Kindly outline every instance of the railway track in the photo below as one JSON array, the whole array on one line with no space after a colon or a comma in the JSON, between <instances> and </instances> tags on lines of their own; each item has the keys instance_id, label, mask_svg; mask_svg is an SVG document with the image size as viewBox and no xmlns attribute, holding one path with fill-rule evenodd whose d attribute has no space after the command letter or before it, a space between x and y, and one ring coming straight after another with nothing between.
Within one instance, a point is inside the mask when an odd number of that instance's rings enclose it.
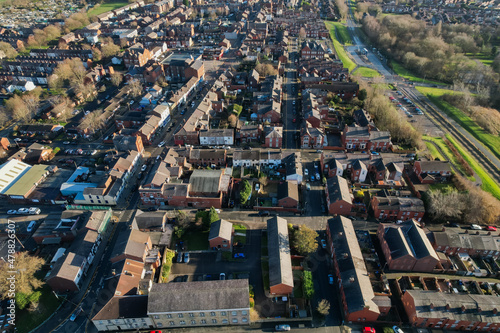
<instances>
[{"instance_id":1,"label":"railway track","mask_svg":"<svg viewBox=\"0 0 500 333\"><path fill-rule=\"evenodd\" d=\"M500 169L473 143L444 117L429 101L416 95L413 91L407 88L400 87L400 90L410 98L415 101L419 101L420 107L435 124L449 134L468 151L471 155L495 181L500 183Z\"/></svg>"}]
</instances>

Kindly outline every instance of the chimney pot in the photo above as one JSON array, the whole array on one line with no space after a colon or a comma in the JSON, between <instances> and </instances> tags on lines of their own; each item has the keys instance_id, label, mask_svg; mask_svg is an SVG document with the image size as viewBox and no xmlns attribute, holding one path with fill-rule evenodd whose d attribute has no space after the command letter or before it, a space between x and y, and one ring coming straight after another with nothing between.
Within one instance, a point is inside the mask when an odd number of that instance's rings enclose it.
<instances>
[{"instance_id":1,"label":"chimney pot","mask_svg":"<svg viewBox=\"0 0 500 333\"><path fill-rule=\"evenodd\" d=\"M431 302L429 306L431 311L432 310L434 309L434 304L432 303Z\"/></svg>"}]
</instances>

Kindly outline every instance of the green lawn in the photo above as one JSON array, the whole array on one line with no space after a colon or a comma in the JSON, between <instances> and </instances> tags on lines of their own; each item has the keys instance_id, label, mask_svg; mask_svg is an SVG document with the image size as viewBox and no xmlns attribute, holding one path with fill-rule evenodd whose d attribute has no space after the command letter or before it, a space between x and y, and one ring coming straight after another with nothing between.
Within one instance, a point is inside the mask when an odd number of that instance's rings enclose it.
<instances>
[{"instance_id":1,"label":"green lawn","mask_svg":"<svg viewBox=\"0 0 500 333\"><path fill-rule=\"evenodd\" d=\"M17 310L16 317L16 328L18 332L28 332L35 328L43 322L50 316L52 315L59 306L60 302L54 295L48 285L45 285L42 289L42 294L40 298L39 311L32 312L25 310Z\"/></svg>"},{"instance_id":2,"label":"green lawn","mask_svg":"<svg viewBox=\"0 0 500 333\"><path fill-rule=\"evenodd\" d=\"M187 249L190 251L202 250L206 250L209 249L208 235L209 231L188 231L183 235L181 239L187 244Z\"/></svg>"},{"instance_id":3,"label":"green lawn","mask_svg":"<svg viewBox=\"0 0 500 333\"><path fill-rule=\"evenodd\" d=\"M423 140L430 141L434 143L444 152L445 156L439 153L435 146L428 142L425 142L428 147L433 147L429 149L432 155L437 154L441 157L440 160L446 160L450 161L456 169L460 171L463 176L472 181L475 181L475 178L472 176L467 176L465 171L461 164L457 160L454 154L446 144L442 138L438 137L432 137L423 135Z\"/></svg>"},{"instance_id":4,"label":"green lawn","mask_svg":"<svg viewBox=\"0 0 500 333\"><path fill-rule=\"evenodd\" d=\"M459 109L444 101L439 98L442 94L446 93L449 90L425 87L416 87L418 91L425 95L437 106L449 116L452 118L491 151L496 156L500 159L500 137L488 133L481 128L476 122L466 115Z\"/></svg>"},{"instance_id":5,"label":"green lawn","mask_svg":"<svg viewBox=\"0 0 500 333\"><path fill-rule=\"evenodd\" d=\"M426 145L433 158L442 161L446 160L446 159L437 149L433 143L429 142L425 142Z\"/></svg>"},{"instance_id":6,"label":"green lawn","mask_svg":"<svg viewBox=\"0 0 500 333\"><path fill-rule=\"evenodd\" d=\"M246 244L246 230L247 230L246 226L239 224L233 224L233 226L235 234L233 238L233 243ZM245 235L236 235L236 233L243 234Z\"/></svg>"},{"instance_id":7,"label":"green lawn","mask_svg":"<svg viewBox=\"0 0 500 333\"><path fill-rule=\"evenodd\" d=\"M406 69L399 63L395 61L391 61L391 64L394 71L400 76L411 81L416 82L431 84L440 85L444 85L446 84L440 82L428 80L425 80L421 78L416 76L412 73Z\"/></svg>"},{"instance_id":8,"label":"green lawn","mask_svg":"<svg viewBox=\"0 0 500 333\"><path fill-rule=\"evenodd\" d=\"M367 78L379 77L380 75L381 74L377 71L373 69L366 67L358 67L353 73L353 74L357 74Z\"/></svg>"},{"instance_id":9,"label":"green lawn","mask_svg":"<svg viewBox=\"0 0 500 333\"><path fill-rule=\"evenodd\" d=\"M122 7L126 6L128 3L128 1L120 0L105 0L105 2L100 5L93 8L88 12L88 16L96 16L109 11Z\"/></svg>"},{"instance_id":10,"label":"green lawn","mask_svg":"<svg viewBox=\"0 0 500 333\"><path fill-rule=\"evenodd\" d=\"M490 53L486 53L480 52L475 54L469 53L464 54L471 59L475 59L486 65L491 65L493 62L494 58Z\"/></svg>"},{"instance_id":11,"label":"green lawn","mask_svg":"<svg viewBox=\"0 0 500 333\"><path fill-rule=\"evenodd\" d=\"M351 71L356 67L356 65L349 57L347 53L344 49L343 46L337 39L335 31L335 25L333 25L333 22L328 21L324 21L327 28L330 32L330 36L332 40L335 50L336 53L338 57L342 62L344 67Z\"/></svg>"},{"instance_id":12,"label":"green lawn","mask_svg":"<svg viewBox=\"0 0 500 333\"><path fill-rule=\"evenodd\" d=\"M448 134L446 134L446 138L453 144L462 156L471 167L481 179L482 183L481 188L485 191L490 193L496 198L500 201L500 187L489 175L477 162L471 155L467 152Z\"/></svg>"},{"instance_id":13,"label":"green lawn","mask_svg":"<svg viewBox=\"0 0 500 333\"><path fill-rule=\"evenodd\" d=\"M325 24L331 35L333 33L338 38L339 42L345 45L350 45L352 44L352 40L348 31L347 27L341 22L325 21Z\"/></svg>"}]
</instances>

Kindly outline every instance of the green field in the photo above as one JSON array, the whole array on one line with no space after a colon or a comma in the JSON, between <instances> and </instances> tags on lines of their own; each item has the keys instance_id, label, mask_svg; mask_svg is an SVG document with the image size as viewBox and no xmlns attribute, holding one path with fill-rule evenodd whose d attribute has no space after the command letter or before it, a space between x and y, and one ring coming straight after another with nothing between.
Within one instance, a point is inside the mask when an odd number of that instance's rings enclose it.
<instances>
[{"instance_id":1,"label":"green field","mask_svg":"<svg viewBox=\"0 0 500 333\"><path fill-rule=\"evenodd\" d=\"M395 61L391 61L391 64L392 68L396 73L398 75L406 79L416 82L430 84L440 85L444 85L446 84L440 82L428 80L425 80L421 78L416 76L412 73L406 69L399 63Z\"/></svg>"},{"instance_id":2,"label":"green field","mask_svg":"<svg viewBox=\"0 0 500 333\"><path fill-rule=\"evenodd\" d=\"M478 60L482 63L486 65L490 65L493 63L494 57L490 54L486 54L482 52L480 52L475 54L469 53L464 54L469 58Z\"/></svg>"},{"instance_id":3,"label":"green field","mask_svg":"<svg viewBox=\"0 0 500 333\"><path fill-rule=\"evenodd\" d=\"M337 40L334 27L333 29L330 27L335 26L331 23L333 22L325 21L325 23L330 32L330 36L332 40L336 53L338 57L342 62L345 68L346 68L350 71L352 71L356 66L356 65L349 57L347 53L344 49L342 44Z\"/></svg>"},{"instance_id":4,"label":"green field","mask_svg":"<svg viewBox=\"0 0 500 333\"><path fill-rule=\"evenodd\" d=\"M463 149L449 134L446 134L446 138L453 144L465 160L479 177L482 181L481 188L485 191L490 193L496 198L500 201L500 187L476 161L476 160Z\"/></svg>"},{"instance_id":5,"label":"green field","mask_svg":"<svg viewBox=\"0 0 500 333\"><path fill-rule=\"evenodd\" d=\"M449 92L449 90L440 89L425 87L416 87L417 90L428 97L431 101L472 135L491 151L496 156L500 159L500 137L490 134L485 131L472 119L466 115L459 109L440 99L443 94Z\"/></svg>"},{"instance_id":6,"label":"green field","mask_svg":"<svg viewBox=\"0 0 500 333\"><path fill-rule=\"evenodd\" d=\"M365 67L359 67L352 73L355 74L360 75L363 77L369 78L378 77L380 76L380 73L377 71L373 69Z\"/></svg>"},{"instance_id":7,"label":"green field","mask_svg":"<svg viewBox=\"0 0 500 333\"><path fill-rule=\"evenodd\" d=\"M436 148L433 144L429 142L425 142L426 146L428 147L431 154L434 158L438 158L442 161L447 160L458 170L459 170L462 175L471 181L475 181L475 178L472 176L467 176L461 164L457 160L454 154L446 144L442 138L438 137L432 137L424 135L421 138L425 141L430 141L437 145L445 155L444 157Z\"/></svg>"},{"instance_id":8,"label":"green field","mask_svg":"<svg viewBox=\"0 0 500 333\"><path fill-rule=\"evenodd\" d=\"M93 8L89 11L88 12L88 16L96 16L109 11L122 7L126 6L128 3L128 1L118 0L105 0L105 2Z\"/></svg>"}]
</instances>

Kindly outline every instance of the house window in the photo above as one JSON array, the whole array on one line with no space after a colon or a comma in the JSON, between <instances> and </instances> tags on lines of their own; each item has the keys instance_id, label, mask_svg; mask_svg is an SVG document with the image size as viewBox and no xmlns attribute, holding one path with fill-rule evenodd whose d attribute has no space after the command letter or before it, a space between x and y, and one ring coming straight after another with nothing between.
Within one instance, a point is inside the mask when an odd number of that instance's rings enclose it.
<instances>
[{"instance_id":1,"label":"house window","mask_svg":"<svg viewBox=\"0 0 500 333\"><path fill-rule=\"evenodd\" d=\"M168 319L172 318L172 315L171 314L167 314L167 318L170 318Z\"/></svg>"},{"instance_id":2,"label":"house window","mask_svg":"<svg viewBox=\"0 0 500 333\"><path fill-rule=\"evenodd\" d=\"M169 324L170 326L174 326L175 325L174 321L170 321Z\"/></svg>"},{"instance_id":3,"label":"house window","mask_svg":"<svg viewBox=\"0 0 500 333\"><path fill-rule=\"evenodd\" d=\"M92 203L94 203L94 201L92 200L89 201Z\"/></svg>"},{"instance_id":4,"label":"house window","mask_svg":"<svg viewBox=\"0 0 500 333\"><path fill-rule=\"evenodd\" d=\"M189 317L194 317L194 313L189 313Z\"/></svg>"},{"instance_id":5,"label":"house window","mask_svg":"<svg viewBox=\"0 0 500 333\"><path fill-rule=\"evenodd\" d=\"M212 323L215 324L217 323L217 320L216 319L212 319Z\"/></svg>"},{"instance_id":6,"label":"house window","mask_svg":"<svg viewBox=\"0 0 500 333\"><path fill-rule=\"evenodd\" d=\"M242 322L244 323L248 322L248 319L246 318L242 318Z\"/></svg>"},{"instance_id":7,"label":"house window","mask_svg":"<svg viewBox=\"0 0 500 333\"><path fill-rule=\"evenodd\" d=\"M183 320L181 320L180 323L180 325L184 325L187 323Z\"/></svg>"},{"instance_id":8,"label":"house window","mask_svg":"<svg viewBox=\"0 0 500 333\"><path fill-rule=\"evenodd\" d=\"M202 319L201 322L201 324L206 324L206 320Z\"/></svg>"},{"instance_id":9,"label":"house window","mask_svg":"<svg viewBox=\"0 0 500 333\"><path fill-rule=\"evenodd\" d=\"M223 319L222 322L224 324L228 324L228 320L227 319Z\"/></svg>"},{"instance_id":10,"label":"house window","mask_svg":"<svg viewBox=\"0 0 500 333\"><path fill-rule=\"evenodd\" d=\"M92 195L89 195L89 198L92 198Z\"/></svg>"},{"instance_id":11,"label":"house window","mask_svg":"<svg viewBox=\"0 0 500 333\"><path fill-rule=\"evenodd\" d=\"M232 311L231 314L233 316L237 316L237 311Z\"/></svg>"},{"instance_id":12,"label":"house window","mask_svg":"<svg viewBox=\"0 0 500 333\"><path fill-rule=\"evenodd\" d=\"M183 318L183 314L181 313L179 313L178 316L178 318Z\"/></svg>"},{"instance_id":13,"label":"house window","mask_svg":"<svg viewBox=\"0 0 500 333\"><path fill-rule=\"evenodd\" d=\"M226 314L227 316L226 311L222 311L221 314L222 316L226 316Z\"/></svg>"},{"instance_id":14,"label":"house window","mask_svg":"<svg viewBox=\"0 0 500 333\"><path fill-rule=\"evenodd\" d=\"M158 322L157 325L159 327L163 327L163 326L162 322Z\"/></svg>"},{"instance_id":15,"label":"house window","mask_svg":"<svg viewBox=\"0 0 500 333\"><path fill-rule=\"evenodd\" d=\"M158 315L154 315L154 319L159 319L159 316Z\"/></svg>"},{"instance_id":16,"label":"house window","mask_svg":"<svg viewBox=\"0 0 500 333\"><path fill-rule=\"evenodd\" d=\"M247 311L246 310L242 310L241 313L243 315L247 315Z\"/></svg>"},{"instance_id":17,"label":"house window","mask_svg":"<svg viewBox=\"0 0 500 333\"><path fill-rule=\"evenodd\" d=\"M203 312L202 311L199 315L201 316L199 317L205 317L205 313Z\"/></svg>"},{"instance_id":18,"label":"house window","mask_svg":"<svg viewBox=\"0 0 500 333\"><path fill-rule=\"evenodd\" d=\"M191 325L195 325L196 324L196 320L191 320Z\"/></svg>"},{"instance_id":19,"label":"house window","mask_svg":"<svg viewBox=\"0 0 500 333\"><path fill-rule=\"evenodd\" d=\"M101 200L98 200L99 205L101 202Z\"/></svg>"},{"instance_id":20,"label":"house window","mask_svg":"<svg viewBox=\"0 0 500 333\"><path fill-rule=\"evenodd\" d=\"M214 312L210 312L211 317L212 316L215 316L217 314Z\"/></svg>"}]
</instances>

